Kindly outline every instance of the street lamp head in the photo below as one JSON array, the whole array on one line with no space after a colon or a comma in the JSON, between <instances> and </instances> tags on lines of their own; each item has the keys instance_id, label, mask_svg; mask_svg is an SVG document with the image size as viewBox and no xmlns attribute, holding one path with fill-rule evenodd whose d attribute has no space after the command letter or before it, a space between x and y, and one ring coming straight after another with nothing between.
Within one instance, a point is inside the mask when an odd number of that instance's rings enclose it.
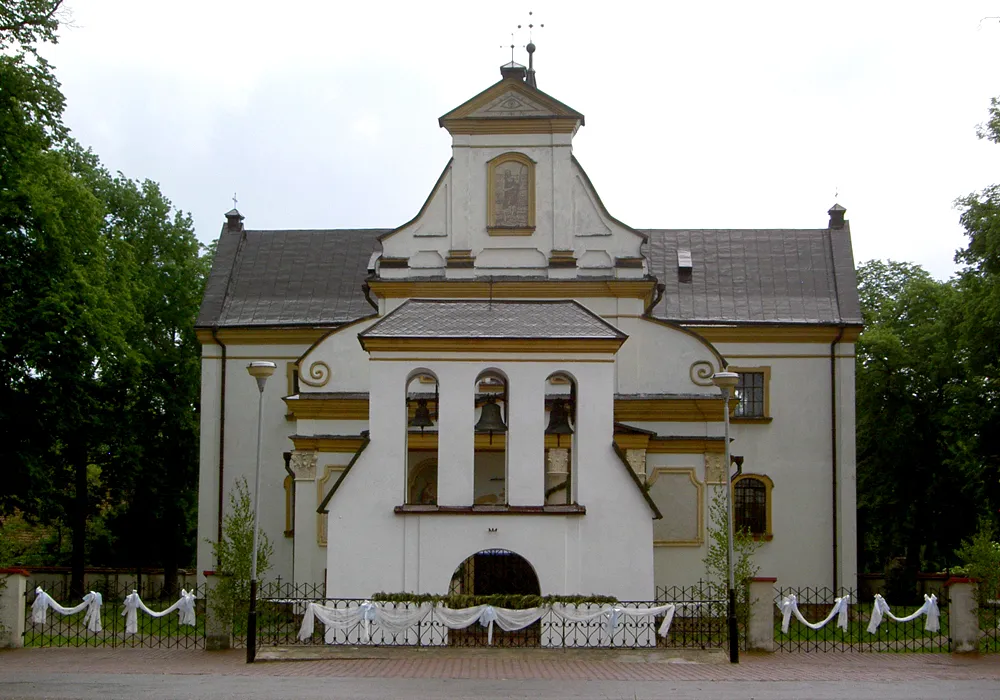
<instances>
[{"instance_id":1,"label":"street lamp head","mask_svg":"<svg viewBox=\"0 0 1000 700\"><path fill-rule=\"evenodd\" d=\"M276 366L275 362L265 361L254 361L248 364L247 369L248 373L256 379L259 391L263 393L264 386L268 377L274 373Z\"/></svg>"},{"instance_id":2,"label":"street lamp head","mask_svg":"<svg viewBox=\"0 0 1000 700\"><path fill-rule=\"evenodd\" d=\"M730 391L735 388L739 380L739 376L737 373L728 371L721 371L712 375L712 383L725 391Z\"/></svg>"}]
</instances>

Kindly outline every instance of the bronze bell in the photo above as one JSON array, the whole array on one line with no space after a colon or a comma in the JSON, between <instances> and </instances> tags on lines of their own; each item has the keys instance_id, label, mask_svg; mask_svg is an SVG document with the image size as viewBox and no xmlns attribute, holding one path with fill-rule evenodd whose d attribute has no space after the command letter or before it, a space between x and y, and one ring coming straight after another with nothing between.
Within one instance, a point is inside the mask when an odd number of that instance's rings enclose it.
<instances>
[{"instance_id":1,"label":"bronze bell","mask_svg":"<svg viewBox=\"0 0 1000 700\"><path fill-rule=\"evenodd\" d=\"M431 418L427 399L418 399L416 408L414 413L414 417L408 422L408 427L419 427L423 433L424 428L433 426L433 422Z\"/></svg>"},{"instance_id":2,"label":"bronze bell","mask_svg":"<svg viewBox=\"0 0 1000 700\"><path fill-rule=\"evenodd\" d=\"M491 445L493 433L505 433L507 428L502 419L500 407L497 405L495 397L489 396L483 406L480 418L475 427L475 432L488 432L490 436Z\"/></svg>"},{"instance_id":3,"label":"bronze bell","mask_svg":"<svg viewBox=\"0 0 1000 700\"><path fill-rule=\"evenodd\" d=\"M568 403L561 400L558 400L553 403L550 413L549 423L544 434L557 436L557 446L560 443L561 435L572 435L574 431L569 423L567 408Z\"/></svg>"}]
</instances>

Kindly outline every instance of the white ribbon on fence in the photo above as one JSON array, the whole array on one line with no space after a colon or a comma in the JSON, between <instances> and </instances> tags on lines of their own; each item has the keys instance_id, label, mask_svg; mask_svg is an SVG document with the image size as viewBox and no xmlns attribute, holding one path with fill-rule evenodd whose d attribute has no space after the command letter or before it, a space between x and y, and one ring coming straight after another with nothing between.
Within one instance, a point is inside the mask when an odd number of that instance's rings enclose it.
<instances>
[{"instance_id":1,"label":"white ribbon on fence","mask_svg":"<svg viewBox=\"0 0 1000 700\"><path fill-rule=\"evenodd\" d=\"M829 615L822 621L815 623L808 622L799 611L796 596L793 594L782 599L778 606L782 613L782 633L788 633L790 618L792 614L803 624L814 630L820 629L830 622L834 617L838 618L836 626L846 630L848 625L848 613L851 595L835 598L834 606Z\"/></svg>"},{"instance_id":2,"label":"white ribbon on fence","mask_svg":"<svg viewBox=\"0 0 1000 700\"><path fill-rule=\"evenodd\" d=\"M924 595L925 602L920 608L910 615L903 617L898 617L892 614L889 606L880 594L876 594L869 624L867 628L868 632L874 634L882 622L885 616L897 622L906 622L911 621L926 614L925 630L935 632L940 631L940 613L935 594Z\"/></svg>"},{"instance_id":3,"label":"white ribbon on fence","mask_svg":"<svg viewBox=\"0 0 1000 700\"><path fill-rule=\"evenodd\" d=\"M40 587L36 587L35 592L36 596L32 606L32 621L37 624L45 624L47 617L47 610L50 609L62 615L70 615L86 610L84 621L88 630L94 633L102 632L101 617L100 612L103 601L100 593L92 591L85 595L81 604L73 607L65 607L59 604Z\"/></svg>"},{"instance_id":4,"label":"white ribbon on fence","mask_svg":"<svg viewBox=\"0 0 1000 700\"><path fill-rule=\"evenodd\" d=\"M509 609L483 605L460 609L452 609L438 604L434 609L434 616L450 629L464 629L478 621L480 625L487 628L488 644L492 644L494 622L504 631L515 631L529 626L540 619L547 609L539 607L523 609Z\"/></svg>"},{"instance_id":5,"label":"white ribbon on fence","mask_svg":"<svg viewBox=\"0 0 1000 700\"><path fill-rule=\"evenodd\" d=\"M329 629L347 631L359 624L363 625L365 641L370 641L372 623L392 635L398 634L418 623L432 610L434 618L450 629L464 629L476 623L487 628L487 642L492 645L494 624L508 632L523 629L535 623L550 609L558 617L568 622L585 623L603 618L605 627L609 634L614 633L623 617L648 617L665 616L657 632L662 637L667 637L677 606L670 604L648 608L635 608L619 606L603 606L595 611L580 611L574 606L563 605L522 609L510 609L484 605L454 610L440 604L432 608L424 603L417 608L400 610L369 601L347 608L333 608L314 603L308 603L297 638L304 641L313 636L316 618Z\"/></svg>"},{"instance_id":6,"label":"white ribbon on fence","mask_svg":"<svg viewBox=\"0 0 1000 700\"><path fill-rule=\"evenodd\" d=\"M623 616L634 617L665 616L658 630L658 634L662 637L667 637L677 607L674 603L650 608L627 608L619 606L606 606L596 611L589 610L582 612L575 606L571 609L568 605L553 606L553 611L567 622L585 623L604 617L605 627L609 634L613 634Z\"/></svg>"},{"instance_id":7,"label":"white ribbon on fence","mask_svg":"<svg viewBox=\"0 0 1000 700\"><path fill-rule=\"evenodd\" d=\"M137 632L137 610L141 610L153 617L158 618L163 617L175 610L179 612L179 624L183 625L196 626L195 603L195 596L193 591L189 592L182 588L180 599L167 608L159 612L152 611L143 603L135 589L124 599L124 609L121 615L126 617L126 633L132 634Z\"/></svg>"},{"instance_id":8,"label":"white ribbon on fence","mask_svg":"<svg viewBox=\"0 0 1000 700\"><path fill-rule=\"evenodd\" d=\"M365 600L362 604L344 609L333 608L314 603L308 603L298 635L299 639L305 641L313 635L315 622L317 618L329 629L340 631L347 631L362 622L366 641L370 641L372 623L392 635L400 634L420 621L430 612L430 605L422 604L415 609L400 610L387 607Z\"/></svg>"}]
</instances>

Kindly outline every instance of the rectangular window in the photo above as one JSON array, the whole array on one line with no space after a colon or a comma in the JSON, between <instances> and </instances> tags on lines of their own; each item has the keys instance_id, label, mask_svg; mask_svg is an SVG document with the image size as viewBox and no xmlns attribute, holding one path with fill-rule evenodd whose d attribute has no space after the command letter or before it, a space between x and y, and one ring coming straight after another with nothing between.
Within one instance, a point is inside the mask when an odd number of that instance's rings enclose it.
<instances>
[{"instance_id":1,"label":"rectangular window","mask_svg":"<svg viewBox=\"0 0 1000 700\"><path fill-rule=\"evenodd\" d=\"M738 402L734 413L735 417L765 417L765 398L766 382L765 371L741 371L735 391L735 396Z\"/></svg>"}]
</instances>

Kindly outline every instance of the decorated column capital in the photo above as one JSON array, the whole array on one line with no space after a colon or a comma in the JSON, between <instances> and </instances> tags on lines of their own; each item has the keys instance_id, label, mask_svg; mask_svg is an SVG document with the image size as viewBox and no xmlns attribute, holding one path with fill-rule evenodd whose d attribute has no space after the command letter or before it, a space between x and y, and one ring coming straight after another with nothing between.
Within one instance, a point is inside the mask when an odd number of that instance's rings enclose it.
<instances>
[{"instance_id":1,"label":"decorated column capital","mask_svg":"<svg viewBox=\"0 0 1000 700\"><path fill-rule=\"evenodd\" d=\"M316 471L318 456L315 451L293 451L290 460L290 468L294 475L295 481L314 481L316 477Z\"/></svg>"}]
</instances>

